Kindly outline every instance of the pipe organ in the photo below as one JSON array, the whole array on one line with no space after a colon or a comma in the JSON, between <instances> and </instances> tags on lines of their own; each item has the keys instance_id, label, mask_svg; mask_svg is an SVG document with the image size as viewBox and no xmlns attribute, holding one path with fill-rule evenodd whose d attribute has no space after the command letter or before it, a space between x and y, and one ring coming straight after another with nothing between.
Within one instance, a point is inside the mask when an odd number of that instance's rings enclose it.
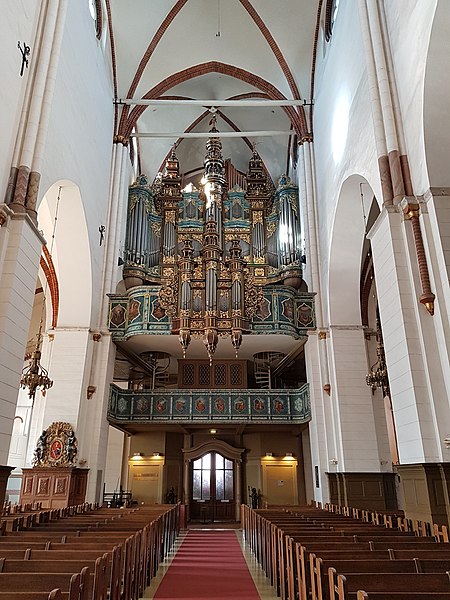
<instances>
[{"instance_id":1,"label":"pipe organ","mask_svg":"<svg viewBox=\"0 0 450 600\"><path fill-rule=\"evenodd\" d=\"M123 276L127 290L137 286L159 285L159 304L171 320L171 332L178 335L185 356L192 336L201 336L211 362L220 337L229 337L237 355L244 334L250 332L250 323L261 303L265 286L285 284L298 290L302 285L298 188L287 176L281 177L275 190L257 151L253 151L246 178L246 190L236 184L228 190L221 141L213 118L204 161L204 173L199 190L190 184L183 189L178 159L173 149L166 163L164 172L150 186L146 176L141 175L130 188Z\"/></svg>"}]
</instances>

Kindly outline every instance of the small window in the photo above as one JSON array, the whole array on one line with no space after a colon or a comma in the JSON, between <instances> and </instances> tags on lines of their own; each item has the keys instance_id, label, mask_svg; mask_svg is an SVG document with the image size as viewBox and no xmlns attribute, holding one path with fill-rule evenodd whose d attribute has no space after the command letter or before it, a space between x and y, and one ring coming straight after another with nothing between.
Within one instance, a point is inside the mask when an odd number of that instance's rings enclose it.
<instances>
[{"instance_id":1,"label":"small window","mask_svg":"<svg viewBox=\"0 0 450 600\"><path fill-rule=\"evenodd\" d=\"M101 0L88 0L90 14L93 20L95 25L96 35L99 40L101 38L102 30L102 11Z\"/></svg>"},{"instance_id":2,"label":"small window","mask_svg":"<svg viewBox=\"0 0 450 600\"><path fill-rule=\"evenodd\" d=\"M328 43L330 41L333 33L333 30L337 15L339 6L339 0L327 0L325 18L325 38Z\"/></svg>"}]
</instances>

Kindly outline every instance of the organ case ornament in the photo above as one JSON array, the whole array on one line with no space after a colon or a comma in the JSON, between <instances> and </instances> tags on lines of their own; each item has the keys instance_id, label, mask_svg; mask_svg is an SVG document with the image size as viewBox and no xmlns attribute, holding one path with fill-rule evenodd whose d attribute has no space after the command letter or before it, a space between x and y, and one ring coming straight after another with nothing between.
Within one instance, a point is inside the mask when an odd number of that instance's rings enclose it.
<instances>
[{"instance_id":1,"label":"organ case ornament","mask_svg":"<svg viewBox=\"0 0 450 600\"><path fill-rule=\"evenodd\" d=\"M302 284L300 257L300 229L298 203L298 189L288 177L281 176L276 190L260 157L254 148L246 176L242 174L242 186L236 185L228 189L220 136L214 115L210 122L210 136L207 142L201 185L197 188L191 183L182 190L179 163L174 149L169 153L163 173L159 173L152 186L144 175L139 176L129 191L129 211L124 266L124 281L127 289L144 285L159 286L158 303L169 319L172 333L178 336L185 357L192 338L202 338L211 363L220 337L229 337L237 356L244 334L250 332L252 319L256 317L263 298L263 287L282 283L298 290Z\"/></svg>"}]
</instances>

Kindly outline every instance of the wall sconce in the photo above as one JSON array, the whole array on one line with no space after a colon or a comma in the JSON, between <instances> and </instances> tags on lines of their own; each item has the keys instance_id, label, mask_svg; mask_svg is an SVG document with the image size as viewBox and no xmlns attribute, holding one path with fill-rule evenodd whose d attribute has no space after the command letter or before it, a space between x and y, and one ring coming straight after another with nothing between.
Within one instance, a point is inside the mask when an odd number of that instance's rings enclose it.
<instances>
[{"instance_id":1,"label":"wall sconce","mask_svg":"<svg viewBox=\"0 0 450 600\"><path fill-rule=\"evenodd\" d=\"M447 436L444 440L444 442L446 449L450 449L450 436Z\"/></svg>"},{"instance_id":2,"label":"wall sconce","mask_svg":"<svg viewBox=\"0 0 450 600\"><path fill-rule=\"evenodd\" d=\"M210 434L216 434L217 432L217 430L215 429L210 429Z\"/></svg>"},{"instance_id":3,"label":"wall sconce","mask_svg":"<svg viewBox=\"0 0 450 600\"><path fill-rule=\"evenodd\" d=\"M338 460L335 458L333 458L329 460L329 463L332 465L336 465L338 464Z\"/></svg>"},{"instance_id":4,"label":"wall sconce","mask_svg":"<svg viewBox=\"0 0 450 600\"><path fill-rule=\"evenodd\" d=\"M328 395L330 396L331 390L331 385L328 383L323 386L323 388L324 392Z\"/></svg>"},{"instance_id":5,"label":"wall sconce","mask_svg":"<svg viewBox=\"0 0 450 600\"><path fill-rule=\"evenodd\" d=\"M91 399L96 390L96 386L90 385L87 388L87 399Z\"/></svg>"}]
</instances>

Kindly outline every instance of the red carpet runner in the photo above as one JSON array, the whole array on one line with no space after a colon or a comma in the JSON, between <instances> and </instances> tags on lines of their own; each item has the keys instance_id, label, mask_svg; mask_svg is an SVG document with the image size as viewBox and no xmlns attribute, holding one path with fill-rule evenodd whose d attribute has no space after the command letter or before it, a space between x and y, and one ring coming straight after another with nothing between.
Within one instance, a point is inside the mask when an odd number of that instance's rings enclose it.
<instances>
[{"instance_id":1,"label":"red carpet runner","mask_svg":"<svg viewBox=\"0 0 450 600\"><path fill-rule=\"evenodd\" d=\"M201 598L207 598L213 600L259 600L260 598L252 579L237 539L235 531L209 531L191 530L187 535L160 584L153 598L158 599L173 600L177 599L194 600Z\"/></svg>"}]
</instances>

